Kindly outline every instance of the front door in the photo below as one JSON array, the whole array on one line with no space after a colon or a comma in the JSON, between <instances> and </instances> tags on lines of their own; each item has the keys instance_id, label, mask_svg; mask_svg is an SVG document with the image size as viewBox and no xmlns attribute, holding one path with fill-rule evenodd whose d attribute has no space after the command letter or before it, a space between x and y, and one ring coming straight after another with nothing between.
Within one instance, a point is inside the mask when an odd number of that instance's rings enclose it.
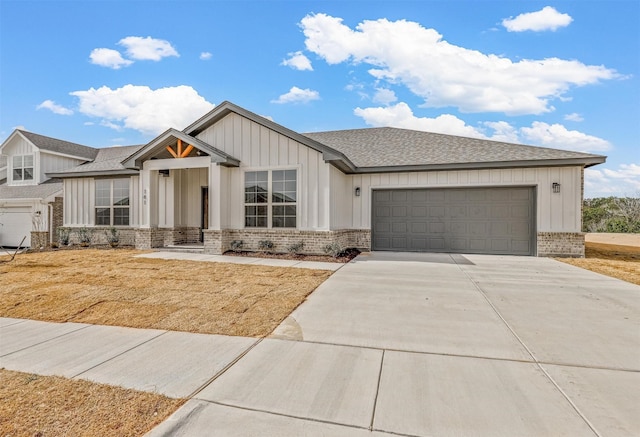
<instances>
[{"instance_id":1,"label":"front door","mask_svg":"<svg viewBox=\"0 0 640 437\"><path fill-rule=\"evenodd\" d=\"M203 236L204 235L202 231L205 229L208 229L209 215L209 198L208 187L201 187L202 196L201 194L202 199L201 203L202 207L201 216L201 225L200 240L202 243L204 239Z\"/></svg>"}]
</instances>

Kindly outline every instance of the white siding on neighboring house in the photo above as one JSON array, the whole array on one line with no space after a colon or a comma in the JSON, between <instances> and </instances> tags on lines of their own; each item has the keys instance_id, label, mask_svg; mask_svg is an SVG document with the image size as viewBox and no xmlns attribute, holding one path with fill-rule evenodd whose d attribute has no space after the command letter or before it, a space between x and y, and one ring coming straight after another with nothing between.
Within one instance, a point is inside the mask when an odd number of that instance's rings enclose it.
<instances>
[{"instance_id":1,"label":"white siding on neighboring house","mask_svg":"<svg viewBox=\"0 0 640 437\"><path fill-rule=\"evenodd\" d=\"M7 178L7 183L11 185L35 185L42 182L40 174L39 150L20 135L16 134L5 146L2 150L2 154L7 156L7 170L6 174ZM33 165L34 171L33 180L21 181L13 181L13 156L23 156L25 155L29 155L33 156Z\"/></svg>"},{"instance_id":2,"label":"white siding on neighboring house","mask_svg":"<svg viewBox=\"0 0 640 437\"><path fill-rule=\"evenodd\" d=\"M222 216L220 220L224 227L240 229L244 227L244 170L297 169L298 189L298 200L297 209L298 213L297 228L303 230L328 230L330 226L330 165L323 161L322 154L308 147L237 114L230 114L209 128L197 135L199 139L225 152L241 161L241 167L222 170L220 175L221 181L228 184L225 197Z\"/></svg>"},{"instance_id":3,"label":"white siding on neighboring house","mask_svg":"<svg viewBox=\"0 0 640 437\"><path fill-rule=\"evenodd\" d=\"M369 229L371 225L371 190L385 188L440 187L537 186L537 232L580 232L581 222L581 201L580 197L581 167L574 167L559 167L507 169L417 172L344 175L337 171L332 171L332 187L335 187L332 208L335 212L332 216L337 221L332 229ZM551 186L553 182L561 183L561 193L557 194L552 193ZM348 202L343 196L352 198L352 212L343 211ZM361 187L361 194L358 198L353 194L356 187ZM343 186L344 194L338 188Z\"/></svg>"},{"instance_id":4,"label":"white siding on neighboring house","mask_svg":"<svg viewBox=\"0 0 640 437\"><path fill-rule=\"evenodd\" d=\"M53 172L60 172L81 164L87 160L78 159L50 153L44 151L40 151L39 156L39 168L40 182L44 182L50 178L46 176L46 173Z\"/></svg>"}]
</instances>

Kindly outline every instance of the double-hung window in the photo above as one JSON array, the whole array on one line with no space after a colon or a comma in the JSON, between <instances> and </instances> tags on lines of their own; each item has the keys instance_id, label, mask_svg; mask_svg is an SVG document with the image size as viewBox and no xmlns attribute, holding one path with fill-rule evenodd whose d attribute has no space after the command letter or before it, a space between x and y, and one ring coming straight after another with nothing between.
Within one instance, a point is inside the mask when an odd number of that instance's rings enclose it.
<instances>
[{"instance_id":1,"label":"double-hung window","mask_svg":"<svg viewBox=\"0 0 640 437\"><path fill-rule=\"evenodd\" d=\"M34 159L33 155L17 155L13 157L13 174L13 181L29 181L34 179Z\"/></svg>"},{"instance_id":2,"label":"double-hung window","mask_svg":"<svg viewBox=\"0 0 640 437\"><path fill-rule=\"evenodd\" d=\"M95 181L95 224L101 226L129 226L130 220L129 179L99 179Z\"/></svg>"},{"instance_id":3,"label":"double-hung window","mask_svg":"<svg viewBox=\"0 0 640 437\"><path fill-rule=\"evenodd\" d=\"M270 170L268 171L253 171L245 173L245 227L268 228L296 228L297 224L297 170Z\"/></svg>"}]
</instances>

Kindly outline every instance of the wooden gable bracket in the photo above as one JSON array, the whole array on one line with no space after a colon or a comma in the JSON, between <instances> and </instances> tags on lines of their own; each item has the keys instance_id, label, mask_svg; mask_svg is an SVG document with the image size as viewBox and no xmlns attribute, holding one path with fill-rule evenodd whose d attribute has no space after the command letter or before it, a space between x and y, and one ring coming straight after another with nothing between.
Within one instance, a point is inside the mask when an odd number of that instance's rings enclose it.
<instances>
[{"instance_id":1,"label":"wooden gable bracket","mask_svg":"<svg viewBox=\"0 0 640 437\"><path fill-rule=\"evenodd\" d=\"M182 158L187 157L194 147L190 144L183 150L183 146L182 141L181 139L177 139L177 151L173 151L175 150L170 146L166 146L167 151L175 158Z\"/></svg>"}]
</instances>

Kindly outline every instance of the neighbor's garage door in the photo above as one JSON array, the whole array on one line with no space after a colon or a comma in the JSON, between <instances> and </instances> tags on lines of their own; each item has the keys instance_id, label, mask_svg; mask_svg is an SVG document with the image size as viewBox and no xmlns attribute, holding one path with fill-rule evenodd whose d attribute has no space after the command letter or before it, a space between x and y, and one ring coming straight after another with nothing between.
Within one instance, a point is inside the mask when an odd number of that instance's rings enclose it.
<instances>
[{"instance_id":1,"label":"neighbor's garage door","mask_svg":"<svg viewBox=\"0 0 640 437\"><path fill-rule=\"evenodd\" d=\"M372 250L471 253L534 255L535 212L533 188L523 187L495 188L408 189L373 190Z\"/></svg>"},{"instance_id":2,"label":"neighbor's garage door","mask_svg":"<svg viewBox=\"0 0 640 437\"><path fill-rule=\"evenodd\" d=\"M22 246L30 246L30 233L32 228L31 207L5 207L0 209L0 245L4 247L17 247L20 243L23 237L27 236Z\"/></svg>"}]
</instances>

